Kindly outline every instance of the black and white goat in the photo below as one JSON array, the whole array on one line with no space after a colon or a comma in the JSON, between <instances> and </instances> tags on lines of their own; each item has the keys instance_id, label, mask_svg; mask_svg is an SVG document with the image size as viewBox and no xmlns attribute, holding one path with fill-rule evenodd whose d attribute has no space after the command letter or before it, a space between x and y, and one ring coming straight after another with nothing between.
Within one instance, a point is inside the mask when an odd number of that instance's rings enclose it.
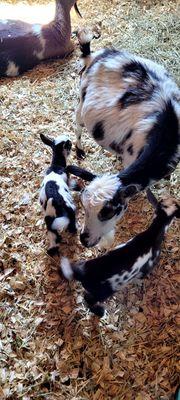
<instances>
[{"instance_id":1,"label":"black and white goat","mask_svg":"<svg viewBox=\"0 0 180 400\"><path fill-rule=\"evenodd\" d=\"M84 68L81 78L80 93L80 104L77 111L78 130L77 135L77 156L83 155L81 144L81 126L85 125L89 133L96 141L100 145L109 151L121 157L125 169L121 172L113 175L105 174L96 178L94 174L86 180L93 180L82 194L82 202L85 209L86 222L83 234L86 239L87 245L91 246L97 243L103 235L113 230L115 224L121 217L127 205L127 200L138 191L143 190L171 173L175 168L179 160L180 128L180 90L164 68L152 61L125 52L112 49L104 49L91 55L90 50L90 43L91 35L83 29L79 34L79 40L83 56Z\"/></svg>"},{"instance_id":2,"label":"black and white goat","mask_svg":"<svg viewBox=\"0 0 180 400\"><path fill-rule=\"evenodd\" d=\"M148 229L131 239L126 243L118 246L113 250L99 257L87 261L83 260L75 263L70 263L68 259L64 257L61 260L61 269L64 276L69 280L74 279L81 282L86 291L84 297L89 309L98 316L102 317L104 313L104 307L98 303L103 302L121 288L125 284L137 277L143 277L151 271L157 262L161 249L161 245L168 227L174 218L180 218L180 207L176 200L170 197L163 198L159 203L148 188L148 197L156 209L154 219Z\"/></svg>"},{"instance_id":3,"label":"black and white goat","mask_svg":"<svg viewBox=\"0 0 180 400\"><path fill-rule=\"evenodd\" d=\"M53 255L58 254L59 244L61 238L60 233L66 229L68 229L70 233L76 233L75 207L68 185L68 176L65 170L66 166L66 161L71 149L72 143L66 135L61 135L53 140L42 134L40 134L41 140L47 145L51 147L53 154L51 164L47 170L46 175L43 181L40 196L40 200L45 216L45 222L47 227L50 246L48 250L48 255Z\"/></svg>"},{"instance_id":4,"label":"black and white goat","mask_svg":"<svg viewBox=\"0 0 180 400\"><path fill-rule=\"evenodd\" d=\"M18 20L0 20L0 76L10 76L8 77L16 76L32 68L36 65L40 63L40 61L56 57L60 57L63 58L73 51L73 46L70 40L71 32L70 10L73 5L79 14L80 14L75 0L56 0L56 8L54 20L45 25L39 24L31 24Z\"/></svg>"}]
</instances>

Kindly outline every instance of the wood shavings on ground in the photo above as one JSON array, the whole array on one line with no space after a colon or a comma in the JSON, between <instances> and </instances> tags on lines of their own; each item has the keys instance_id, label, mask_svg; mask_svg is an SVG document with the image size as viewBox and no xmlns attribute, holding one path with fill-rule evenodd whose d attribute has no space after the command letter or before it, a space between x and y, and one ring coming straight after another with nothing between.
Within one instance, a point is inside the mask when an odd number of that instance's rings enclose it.
<instances>
[{"instance_id":1,"label":"wood shavings on ground","mask_svg":"<svg viewBox=\"0 0 180 400\"><path fill-rule=\"evenodd\" d=\"M47 245L46 232L38 200L40 184L50 159L50 154L41 143L39 137L40 132L54 136L67 131L75 144L75 111L78 101L79 76L77 72L80 53L78 47L71 57L65 61L46 62L17 79L5 79L0 81L0 100L1 110L0 119L1 179L0 298L0 399L20 400L133 400L172 400L178 381L178 337L177 328L178 322L177 291L179 280L178 270L179 254L179 228L176 220L169 230L163 248L159 265L149 277L140 284L136 282L126 287L108 302L106 315L101 321L89 313L83 303L83 292L80 285L68 283L60 278L58 271L59 260L48 257L46 253ZM163 63L177 79L179 66L178 55L179 48L177 3L160 1L81 0L77 3L84 17L83 22L73 16L73 31L80 23L87 24L101 23L102 37L91 45L95 49L110 45L128 49ZM129 210L117 228L115 245L125 241L148 226L152 217L152 208L142 193L130 203ZM86 134L82 137L88 157L80 165L97 172L116 171L120 166L115 157L97 146ZM63 254L75 259L90 257L98 254L98 249L84 249L78 240L67 235L62 246ZM166 190L178 196L178 168L169 181L163 181L156 186L155 190L158 196ZM79 222L82 220L81 207L78 203ZM74 147L70 161L76 162Z\"/></svg>"}]
</instances>

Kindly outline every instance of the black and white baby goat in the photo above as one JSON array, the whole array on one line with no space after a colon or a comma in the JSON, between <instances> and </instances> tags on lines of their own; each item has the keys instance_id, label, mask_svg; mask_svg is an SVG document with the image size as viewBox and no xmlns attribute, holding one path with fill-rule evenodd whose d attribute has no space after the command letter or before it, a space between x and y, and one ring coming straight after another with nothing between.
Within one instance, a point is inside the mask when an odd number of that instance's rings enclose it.
<instances>
[{"instance_id":1,"label":"black and white baby goat","mask_svg":"<svg viewBox=\"0 0 180 400\"><path fill-rule=\"evenodd\" d=\"M126 243L118 246L113 250L100 257L86 261L82 261L71 264L67 258L63 257L61 261L61 270L66 279L74 279L81 282L86 291L84 297L89 309L95 314L101 317L104 315L104 307L98 303L103 302L121 288L125 284L129 282L136 277L143 277L152 270L160 255L161 245L168 227L172 221L174 217L180 218L180 207L176 200L164 197L159 203L148 188L148 197L150 201L156 209L155 216L151 224L148 229L131 239Z\"/></svg>"},{"instance_id":2,"label":"black and white baby goat","mask_svg":"<svg viewBox=\"0 0 180 400\"><path fill-rule=\"evenodd\" d=\"M47 170L46 175L43 181L40 196L40 200L45 216L45 222L47 227L49 240L50 246L49 244L48 254L53 255L58 254L59 243L61 239L60 233L67 228L70 233L76 233L75 207L68 185L68 176L65 170L67 158L71 150L71 142L66 135L61 135L53 140L42 134L40 134L41 140L47 145L51 147L53 155L50 167Z\"/></svg>"}]
</instances>

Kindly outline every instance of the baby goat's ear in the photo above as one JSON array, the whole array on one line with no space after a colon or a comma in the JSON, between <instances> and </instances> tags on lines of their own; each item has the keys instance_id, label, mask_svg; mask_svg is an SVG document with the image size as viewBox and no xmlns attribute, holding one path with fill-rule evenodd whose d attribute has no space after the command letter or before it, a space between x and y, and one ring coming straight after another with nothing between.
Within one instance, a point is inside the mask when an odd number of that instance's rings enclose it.
<instances>
[{"instance_id":1,"label":"baby goat's ear","mask_svg":"<svg viewBox=\"0 0 180 400\"><path fill-rule=\"evenodd\" d=\"M51 149L54 145L54 141L50 138L49 137L44 135L45 134L40 133L41 141L42 139L43 143L51 147Z\"/></svg>"},{"instance_id":2,"label":"baby goat's ear","mask_svg":"<svg viewBox=\"0 0 180 400\"><path fill-rule=\"evenodd\" d=\"M131 184L123 188L120 188L120 191L123 197L126 198L130 198L132 197L139 191L138 186L139 185Z\"/></svg>"}]
</instances>

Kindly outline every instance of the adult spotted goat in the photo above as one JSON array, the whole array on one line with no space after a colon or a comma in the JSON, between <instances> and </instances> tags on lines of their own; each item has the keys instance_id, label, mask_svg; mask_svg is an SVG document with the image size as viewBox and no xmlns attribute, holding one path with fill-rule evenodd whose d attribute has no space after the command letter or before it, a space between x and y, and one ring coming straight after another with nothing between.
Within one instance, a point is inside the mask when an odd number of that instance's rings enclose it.
<instances>
[{"instance_id":1,"label":"adult spotted goat","mask_svg":"<svg viewBox=\"0 0 180 400\"><path fill-rule=\"evenodd\" d=\"M73 5L78 14L81 15L77 7L76 0L56 0L56 6L55 17L53 21L46 25L36 24L31 24L18 20L0 20L0 76L7 76L12 77L17 76L39 64L40 61L56 57L63 58L73 51L73 46L70 40L71 34L71 28L70 11Z\"/></svg>"},{"instance_id":2,"label":"adult spotted goat","mask_svg":"<svg viewBox=\"0 0 180 400\"><path fill-rule=\"evenodd\" d=\"M116 223L122 216L127 206L128 200L137 192L145 189L170 174L176 167L179 160L180 130L180 92L176 84L165 69L165 68L150 60L124 52L113 49L104 49L92 54L90 50L90 42L91 36L85 30L78 33L82 53L84 68L81 79L80 102L77 112L78 131L77 136L77 150L78 156L83 156L83 151L81 144L81 126L85 125L89 133L100 146L121 157L125 169L116 174L104 174L98 177L77 167L68 167L68 171L87 180L92 182L86 187L81 196L82 201L85 211L85 222L83 231L80 238L83 244L88 247L96 245L104 235L113 231Z\"/></svg>"}]
</instances>

